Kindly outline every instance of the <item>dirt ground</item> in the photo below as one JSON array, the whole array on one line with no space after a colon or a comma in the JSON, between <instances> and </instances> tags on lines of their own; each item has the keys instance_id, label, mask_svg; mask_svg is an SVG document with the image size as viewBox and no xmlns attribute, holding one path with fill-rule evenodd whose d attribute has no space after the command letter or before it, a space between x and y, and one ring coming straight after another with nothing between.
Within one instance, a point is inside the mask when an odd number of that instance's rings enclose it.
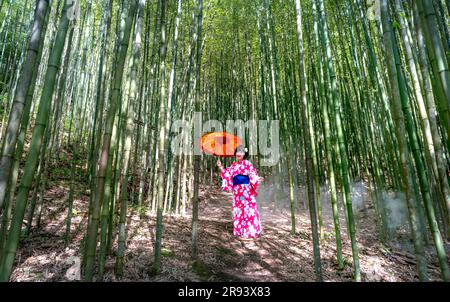
<instances>
[{"instance_id":1,"label":"dirt ground","mask_svg":"<svg viewBox=\"0 0 450 302\"><path fill-rule=\"evenodd\" d=\"M316 281L315 280L312 243L308 211L301 206L297 214L295 235L290 235L291 225L289 212L285 209L275 209L269 204L260 205L263 222L263 236L255 241L243 241L232 236L231 206L231 193L222 192L218 187L201 187L199 231L199 263L193 267L190 259L191 243L191 217L171 216L165 215L162 247L162 269L160 274L152 275L151 270L155 232L155 217L148 214L141 219L134 208L130 208L127 226L127 247L125 261L124 276L119 280L114 276L115 250L116 242L114 242L112 255L107 258L104 281ZM80 244L86 228L88 203L89 199L86 189L78 188L74 205L71 244L65 249L63 237L65 231L66 203L68 191L68 184L63 181L53 183L46 193L42 222L40 228L33 228L29 237L23 240L17 253L15 266L11 281L79 281ZM414 256L400 244L382 245L377 238L372 208L368 207L355 214L358 220L357 234L361 268L363 281L417 281ZM324 239L321 245L321 261L324 281L352 281L352 259L350 246L343 222L342 226L343 248L345 260L345 268L338 271L335 255L336 247L331 217L325 217ZM429 272L431 280L440 280L437 259L431 247L426 251L429 261Z\"/></svg>"}]
</instances>

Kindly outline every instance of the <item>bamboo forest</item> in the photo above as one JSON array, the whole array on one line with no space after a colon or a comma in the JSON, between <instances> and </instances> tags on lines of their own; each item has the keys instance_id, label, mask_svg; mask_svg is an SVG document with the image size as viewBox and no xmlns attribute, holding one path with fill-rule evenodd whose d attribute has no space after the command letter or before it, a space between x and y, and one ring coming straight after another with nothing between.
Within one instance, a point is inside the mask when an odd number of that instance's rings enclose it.
<instances>
[{"instance_id":1,"label":"bamboo forest","mask_svg":"<svg viewBox=\"0 0 450 302\"><path fill-rule=\"evenodd\" d=\"M450 0L17 0L0 0L0 281L80 281L97 282L138 281L215 282L385 282L450 281Z\"/></svg>"}]
</instances>

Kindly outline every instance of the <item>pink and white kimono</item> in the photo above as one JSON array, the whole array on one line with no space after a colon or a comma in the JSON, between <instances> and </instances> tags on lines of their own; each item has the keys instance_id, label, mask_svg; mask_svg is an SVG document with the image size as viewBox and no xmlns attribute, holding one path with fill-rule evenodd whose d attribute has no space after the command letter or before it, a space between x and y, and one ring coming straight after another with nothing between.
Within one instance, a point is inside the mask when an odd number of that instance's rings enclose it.
<instances>
[{"instance_id":1,"label":"pink and white kimono","mask_svg":"<svg viewBox=\"0 0 450 302\"><path fill-rule=\"evenodd\" d=\"M233 218L234 228L233 235L245 238L256 238L261 234L262 230L260 216L256 202L256 198L257 194L256 190L259 185L257 171L253 166L251 162L247 160L241 160L243 161L233 163L230 167L223 169L221 173L222 183L222 189L226 191L233 191ZM249 184L233 184L233 178L239 174L244 175L249 177Z\"/></svg>"}]
</instances>

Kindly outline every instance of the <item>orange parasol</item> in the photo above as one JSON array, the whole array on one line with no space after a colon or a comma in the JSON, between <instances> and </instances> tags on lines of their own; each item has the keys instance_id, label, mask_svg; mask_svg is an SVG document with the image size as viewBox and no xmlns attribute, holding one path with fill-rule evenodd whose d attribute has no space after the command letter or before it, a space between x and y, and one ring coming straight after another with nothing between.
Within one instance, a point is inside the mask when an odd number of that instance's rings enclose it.
<instances>
[{"instance_id":1,"label":"orange parasol","mask_svg":"<svg viewBox=\"0 0 450 302\"><path fill-rule=\"evenodd\" d=\"M232 135L226 132L214 132L203 135L201 139L201 145L202 149L205 153L223 157L227 157L234 156L235 149L240 145L242 145L242 141L239 137Z\"/></svg>"}]
</instances>

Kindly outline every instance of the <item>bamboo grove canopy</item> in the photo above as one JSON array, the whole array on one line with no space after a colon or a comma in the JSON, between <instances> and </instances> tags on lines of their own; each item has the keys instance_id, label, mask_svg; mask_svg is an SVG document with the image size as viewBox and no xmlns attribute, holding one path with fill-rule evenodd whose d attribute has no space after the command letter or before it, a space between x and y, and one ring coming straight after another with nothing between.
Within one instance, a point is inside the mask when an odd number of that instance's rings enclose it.
<instances>
[{"instance_id":1,"label":"bamboo grove canopy","mask_svg":"<svg viewBox=\"0 0 450 302\"><path fill-rule=\"evenodd\" d=\"M48 218L44 212L53 204L46 196L59 185L63 187L64 203L63 241L66 246L79 244L83 281L102 280L107 270L106 261L115 260L114 273L119 279L124 273L129 233L127 218L130 208L140 208L142 220L156 217L150 267L156 274L161 272L164 215L191 215L191 257L201 262L199 239L199 192L204 185L218 186L217 166L212 156L173 154L171 146L189 147L190 140L177 140L170 128L176 120L191 121L195 112L202 112L204 119L225 120L279 120L281 158L275 166L258 166L264 178L271 177L279 189L285 182L291 190L305 188L305 195L290 194L291 233L295 236L299 229L295 222L299 203L308 209L316 281L323 281L321 249L325 239L325 206L331 208L334 269L340 270L349 264L355 281L366 280L361 264L361 244L351 184L361 180L369 188L373 219L376 223L376 240L388 245L397 233L389 224L392 203L383 196L394 193L401 197L395 202L405 204L407 219L407 236L411 240L417 280L430 281L429 262L438 264L440 280L450 281L448 242L450 235L449 145L450 131L450 41L449 26L450 2L442 0L282 0L133 0L127 1L79 0L79 11L74 0L0 0L0 132L2 144L0 166L0 281L11 281L22 242ZM81 207L86 215L81 223L73 217L81 196L87 196ZM346 263L343 249L350 245L351 263ZM257 166L262 155L251 156ZM73 240L78 232L82 232L82 241Z\"/></svg>"}]
</instances>

